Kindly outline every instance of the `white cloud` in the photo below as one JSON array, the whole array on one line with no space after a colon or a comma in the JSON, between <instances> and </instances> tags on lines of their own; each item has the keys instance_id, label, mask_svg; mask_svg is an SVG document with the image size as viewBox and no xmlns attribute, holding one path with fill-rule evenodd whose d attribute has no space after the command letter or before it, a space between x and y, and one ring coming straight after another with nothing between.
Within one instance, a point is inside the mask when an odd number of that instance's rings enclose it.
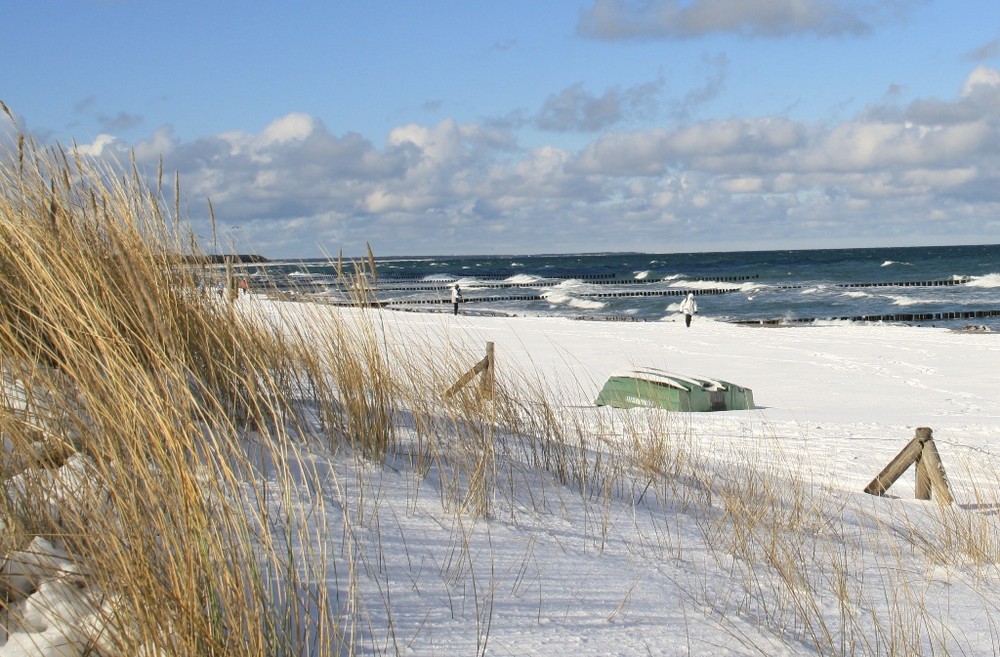
<instances>
[{"instance_id":1,"label":"white cloud","mask_svg":"<svg viewBox=\"0 0 1000 657\"><path fill-rule=\"evenodd\" d=\"M666 130L637 131L605 135L592 142L583 150L576 163L577 170L583 173L617 176L655 176L664 173L670 164L668 147L673 134Z\"/></svg>"},{"instance_id":2,"label":"white cloud","mask_svg":"<svg viewBox=\"0 0 1000 657\"><path fill-rule=\"evenodd\" d=\"M101 157L107 155L111 147L115 145L117 141L114 136L107 134L99 134L90 144L77 144L76 149L81 155L93 157Z\"/></svg>"},{"instance_id":3,"label":"white cloud","mask_svg":"<svg viewBox=\"0 0 1000 657\"><path fill-rule=\"evenodd\" d=\"M184 194L200 235L207 231L203 199L211 198L220 224L241 226L241 246L273 256L359 250L369 241L382 253L483 252L486 238L493 249L510 252L562 250L579 241L619 249L679 249L678 226L687 242L709 243L723 233L729 242L826 239L832 230L844 235L952 235L964 224L941 220L942 215L966 219L974 207L983 215L995 214L1000 192L1000 105L982 100L1000 88L1000 71L977 67L953 99L923 99L903 108L871 107L856 117L834 124L808 124L777 116L692 122L678 126L602 134L575 152L551 144L519 149L513 131L447 119L433 125L405 124L391 130L381 148L357 134L332 135L318 119L297 113L276 120L258 134L228 132L184 144L165 126L134 146L141 167L153 173L162 155L166 171L179 170ZM120 158L126 146L106 134L79 148L88 155Z\"/></svg>"},{"instance_id":4,"label":"white cloud","mask_svg":"<svg viewBox=\"0 0 1000 657\"><path fill-rule=\"evenodd\" d=\"M168 126L163 126L155 131L150 139L140 141L133 147L138 160L150 160L168 156L173 150L175 146L172 129Z\"/></svg>"},{"instance_id":5,"label":"white cloud","mask_svg":"<svg viewBox=\"0 0 1000 657\"><path fill-rule=\"evenodd\" d=\"M1000 86L1000 70L983 66L979 66L970 73L962 87L961 94L964 97L968 97L985 88L990 92L996 91Z\"/></svg>"},{"instance_id":6,"label":"white cloud","mask_svg":"<svg viewBox=\"0 0 1000 657\"><path fill-rule=\"evenodd\" d=\"M267 126L257 141L257 147L262 148L277 144L285 144L291 142L303 142L312 134L318 122L309 115L301 113L293 113L277 119Z\"/></svg>"}]
</instances>

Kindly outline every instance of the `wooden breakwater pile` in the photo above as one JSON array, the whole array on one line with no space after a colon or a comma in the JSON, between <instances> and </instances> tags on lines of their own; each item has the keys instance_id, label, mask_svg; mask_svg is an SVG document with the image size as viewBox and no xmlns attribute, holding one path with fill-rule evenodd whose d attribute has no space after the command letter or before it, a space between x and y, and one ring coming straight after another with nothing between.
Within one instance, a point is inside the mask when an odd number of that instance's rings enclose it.
<instances>
[{"instance_id":1,"label":"wooden breakwater pile","mask_svg":"<svg viewBox=\"0 0 1000 657\"><path fill-rule=\"evenodd\" d=\"M734 320L731 323L749 325L778 325L796 323L812 323L824 321L879 322L924 322L991 318L1000 316L1000 309L990 309L988 310L949 311L922 312L918 313L896 313L848 316L828 317L777 318L769 319Z\"/></svg>"},{"instance_id":2,"label":"wooden breakwater pile","mask_svg":"<svg viewBox=\"0 0 1000 657\"><path fill-rule=\"evenodd\" d=\"M478 274L463 289L463 304L522 303L546 301L550 295L543 289L554 287L567 280L577 280L591 284L620 286L625 289L586 292L573 290L572 297L581 299L681 297L693 292L699 296L722 295L745 291L740 287L727 287L700 289L685 287L656 287L656 285L677 280L624 278L616 274L595 274L566 278L540 278L527 281L509 281L501 274L486 275ZM336 298L336 293L351 291L335 281L308 281L279 283L273 286L276 291L305 295L327 304L345 307L403 308L446 305L451 303L449 291L455 281L433 281L399 278L383 278L371 281L362 298L355 296ZM766 318L730 320L735 324L761 325L805 324L826 321L878 322L924 322L981 319L1000 316L1000 309L981 309L856 315ZM828 287L843 288L940 287L962 285L973 279L967 277L917 281L887 281L832 283ZM706 277L696 278L702 282L744 282L760 279L758 274L749 275ZM397 292L421 292L435 294L429 298L396 298ZM766 285L769 289L782 290L808 289L809 285ZM332 292L331 296L321 299L315 298ZM480 283L479 280L496 280L492 283Z\"/></svg>"}]
</instances>

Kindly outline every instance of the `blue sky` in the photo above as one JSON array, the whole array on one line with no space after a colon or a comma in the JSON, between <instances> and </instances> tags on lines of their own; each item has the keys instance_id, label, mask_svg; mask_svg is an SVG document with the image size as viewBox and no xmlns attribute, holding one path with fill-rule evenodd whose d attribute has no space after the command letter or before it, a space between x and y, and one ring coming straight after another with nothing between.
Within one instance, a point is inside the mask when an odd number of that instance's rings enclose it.
<instances>
[{"instance_id":1,"label":"blue sky","mask_svg":"<svg viewBox=\"0 0 1000 657\"><path fill-rule=\"evenodd\" d=\"M221 247L279 258L363 253L368 241L377 255L507 254L633 250L659 252L1000 242L1000 4L992 0L609 0L361 2L301 1L8 0L0 32L0 96L18 119L0 126L0 136L21 129L41 142L73 146L94 157L136 162L153 177L162 158L164 170L177 173L194 233L208 236L208 200L216 214Z\"/></svg>"}]
</instances>

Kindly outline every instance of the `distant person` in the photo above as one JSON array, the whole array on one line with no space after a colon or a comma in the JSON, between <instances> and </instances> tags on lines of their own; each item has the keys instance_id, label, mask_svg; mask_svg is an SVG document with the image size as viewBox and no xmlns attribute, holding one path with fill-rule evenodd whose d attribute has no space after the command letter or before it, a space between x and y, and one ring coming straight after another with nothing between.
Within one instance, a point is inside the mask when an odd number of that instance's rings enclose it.
<instances>
[{"instance_id":1,"label":"distant person","mask_svg":"<svg viewBox=\"0 0 1000 657\"><path fill-rule=\"evenodd\" d=\"M455 283L451 290L451 302L453 305L453 311L454 315L459 315L459 303L463 301L463 299L460 288L459 284Z\"/></svg>"},{"instance_id":2,"label":"distant person","mask_svg":"<svg viewBox=\"0 0 1000 657\"><path fill-rule=\"evenodd\" d=\"M697 303L694 298L693 293L688 293L687 297L682 302L680 306L680 310L685 316L685 322L687 327L690 327L693 315L697 313Z\"/></svg>"}]
</instances>

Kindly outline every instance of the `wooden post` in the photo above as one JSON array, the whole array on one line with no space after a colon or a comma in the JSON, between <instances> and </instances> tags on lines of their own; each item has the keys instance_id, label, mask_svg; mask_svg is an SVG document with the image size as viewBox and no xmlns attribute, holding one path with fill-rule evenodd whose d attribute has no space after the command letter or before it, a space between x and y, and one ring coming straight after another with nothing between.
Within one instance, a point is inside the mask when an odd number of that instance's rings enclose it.
<instances>
[{"instance_id":1,"label":"wooden post","mask_svg":"<svg viewBox=\"0 0 1000 657\"><path fill-rule=\"evenodd\" d=\"M494 351L494 343L487 341L487 351L485 361L485 367L481 381L482 389L482 393L486 399L492 399L494 391L494 374L495 370Z\"/></svg>"},{"instance_id":2,"label":"wooden post","mask_svg":"<svg viewBox=\"0 0 1000 657\"><path fill-rule=\"evenodd\" d=\"M488 398L492 398L494 381L494 342L487 342L487 355L472 368L462 375L449 389L444 392L444 397L450 397L472 380L478 374L484 374L483 383L484 391L488 396Z\"/></svg>"},{"instance_id":3,"label":"wooden post","mask_svg":"<svg viewBox=\"0 0 1000 657\"><path fill-rule=\"evenodd\" d=\"M918 428L915 436L866 487L864 492L875 495L883 495L888 488L915 462L919 459L923 446L920 433L923 428Z\"/></svg>"},{"instance_id":4,"label":"wooden post","mask_svg":"<svg viewBox=\"0 0 1000 657\"><path fill-rule=\"evenodd\" d=\"M933 491L940 503L945 504L952 504L953 500L943 464L941 460L935 444L931 438L924 443L920 463L926 472L926 476Z\"/></svg>"},{"instance_id":5,"label":"wooden post","mask_svg":"<svg viewBox=\"0 0 1000 657\"><path fill-rule=\"evenodd\" d=\"M930 500L932 493L936 493L940 502L944 504L951 504L953 500L944 470L932 436L932 429L925 427L917 427L914 437L886 467L864 489L867 494L881 495L912 465L916 466L915 498L919 500Z\"/></svg>"},{"instance_id":6,"label":"wooden post","mask_svg":"<svg viewBox=\"0 0 1000 657\"><path fill-rule=\"evenodd\" d=\"M932 486L929 475L927 465L922 457L917 459L916 466L915 499L920 500L931 500Z\"/></svg>"}]
</instances>

